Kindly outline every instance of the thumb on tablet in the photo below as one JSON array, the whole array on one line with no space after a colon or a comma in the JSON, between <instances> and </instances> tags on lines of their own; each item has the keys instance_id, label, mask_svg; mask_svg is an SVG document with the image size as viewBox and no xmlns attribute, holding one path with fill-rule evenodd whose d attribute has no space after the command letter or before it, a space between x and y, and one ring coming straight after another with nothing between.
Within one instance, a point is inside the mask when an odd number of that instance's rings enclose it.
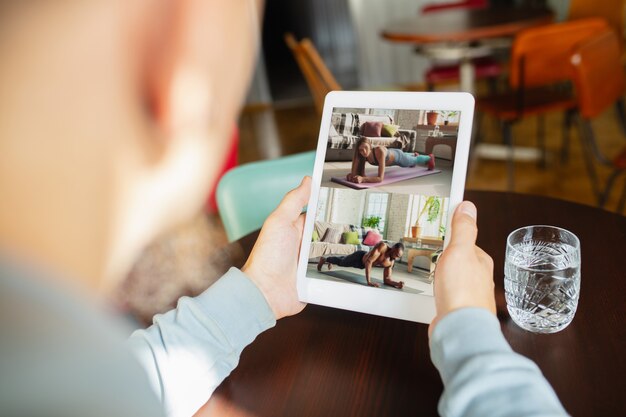
<instances>
[{"instance_id":1,"label":"thumb on tablet","mask_svg":"<svg viewBox=\"0 0 626 417\"><path fill-rule=\"evenodd\" d=\"M293 189L286 194L277 208L272 214L275 215L285 216L288 220L297 220L302 211L302 210L308 203L311 191L311 177L305 176L297 188Z\"/></svg>"},{"instance_id":2,"label":"thumb on tablet","mask_svg":"<svg viewBox=\"0 0 626 417\"><path fill-rule=\"evenodd\" d=\"M451 228L450 245L460 245L471 246L475 245L478 231L476 223L477 217L477 210L474 204L468 201L463 201L455 210L451 224Z\"/></svg>"}]
</instances>

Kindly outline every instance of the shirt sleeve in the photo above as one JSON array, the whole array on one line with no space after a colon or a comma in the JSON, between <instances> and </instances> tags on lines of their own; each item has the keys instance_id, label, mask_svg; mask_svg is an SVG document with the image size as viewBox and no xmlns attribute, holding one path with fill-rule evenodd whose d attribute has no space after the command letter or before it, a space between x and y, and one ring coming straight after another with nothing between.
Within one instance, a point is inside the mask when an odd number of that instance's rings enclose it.
<instances>
[{"instance_id":1,"label":"shirt sleeve","mask_svg":"<svg viewBox=\"0 0 626 417\"><path fill-rule=\"evenodd\" d=\"M551 417L567 415L553 390L535 363L513 351L501 332L498 319L487 310L479 308L464 308L448 314L436 325L430 341L431 357L434 364L439 371L444 384L444 391L439 403L439 412L443 417L516 416Z\"/></svg>"},{"instance_id":2,"label":"shirt sleeve","mask_svg":"<svg viewBox=\"0 0 626 417\"><path fill-rule=\"evenodd\" d=\"M190 417L207 401L214 390L236 366L243 349L255 339L258 334L275 325L275 317L265 298L253 282L238 269L232 267L226 274L202 294L194 298L181 297L176 308L164 314L155 316L153 325L144 330L137 330L129 338L130 347L147 373L152 386L162 403L168 417Z\"/></svg>"}]
</instances>

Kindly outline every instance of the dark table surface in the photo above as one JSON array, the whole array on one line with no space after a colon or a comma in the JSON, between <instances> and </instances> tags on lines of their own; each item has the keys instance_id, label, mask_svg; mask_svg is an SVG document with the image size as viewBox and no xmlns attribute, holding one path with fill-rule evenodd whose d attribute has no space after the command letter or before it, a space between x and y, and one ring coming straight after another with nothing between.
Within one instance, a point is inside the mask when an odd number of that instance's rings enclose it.
<instances>
[{"instance_id":1,"label":"dark table surface","mask_svg":"<svg viewBox=\"0 0 626 417\"><path fill-rule=\"evenodd\" d=\"M503 333L514 349L537 363L568 411L574 416L626 416L625 380L626 374L626 217L591 207L543 197L507 193L468 191L466 197L478 206L479 243L494 259L497 309ZM243 353L239 365L217 390L199 415L240 416L437 416L436 408L442 389L440 378L430 360L426 325L312 305L298 315L280 320L275 327L262 334ZM533 334L520 329L511 320L506 310L503 285L503 268L506 238L509 232L519 227L534 224L550 224L568 229L580 238L582 251L581 294L577 313L571 325L561 332L550 335ZM255 233L235 243L248 254L256 238Z\"/></svg>"},{"instance_id":2,"label":"dark table surface","mask_svg":"<svg viewBox=\"0 0 626 417\"><path fill-rule=\"evenodd\" d=\"M523 29L535 26L551 23L555 17L551 9L539 8L517 7L510 6L479 9L464 9L449 10L426 14L417 14L411 17L391 22L382 32L382 36L388 40L398 42L425 43L456 41L472 41L486 38L511 36Z\"/></svg>"}]
</instances>

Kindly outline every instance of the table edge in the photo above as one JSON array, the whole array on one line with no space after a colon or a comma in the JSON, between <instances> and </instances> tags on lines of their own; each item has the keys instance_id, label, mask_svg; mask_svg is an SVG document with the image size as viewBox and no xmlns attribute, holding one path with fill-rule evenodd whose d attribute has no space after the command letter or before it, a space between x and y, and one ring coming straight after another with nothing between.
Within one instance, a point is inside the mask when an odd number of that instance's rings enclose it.
<instances>
[{"instance_id":1,"label":"table edge","mask_svg":"<svg viewBox=\"0 0 626 417\"><path fill-rule=\"evenodd\" d=\"M512 22L481 28L472 29L471 31L455 32L450 32L443 35L428 35L430 34L419 35L393 32L388 29L384 29L379 33L382 38L391 42L414 43L418 44L427 43L434 43L450 41L470 41L480 39L500 37L511 36L524 29L531 27L554 22L554 14L538 17L520 22Z\"/></svg>"}]
</instances>

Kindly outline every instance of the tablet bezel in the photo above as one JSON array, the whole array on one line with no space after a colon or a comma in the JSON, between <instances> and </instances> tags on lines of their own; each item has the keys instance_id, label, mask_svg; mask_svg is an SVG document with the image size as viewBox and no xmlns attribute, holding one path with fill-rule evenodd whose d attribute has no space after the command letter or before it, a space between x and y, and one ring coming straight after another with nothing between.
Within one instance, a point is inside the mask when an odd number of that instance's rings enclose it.
<instances>
[{"instance_id":1,"label":"tablet bezel","mask_svg":"<svg viewBox=\"0 0 626 417\"><path fill-rule=\"evenodd\" d=\"M326 96L321 122L312 181L312 189L308 207L316 208L320 190L333 108L364 108L408 110L452 110L460 111L459 127L449 200L449 209L452 213L463 199L474 110L474 97L468 93L430 92L392 92L334 91ZM301 301L332 307L429 324L435 316L434 297L430 296L392 291L346 283L326 281L306 276L312 235L315 219L315 211L306 216L297 272L297 285L299 297ZM451 231L451 214L447 220L446 230ZM444 246L448 243L446 239Z\"/></svg>"}]
</instances>

